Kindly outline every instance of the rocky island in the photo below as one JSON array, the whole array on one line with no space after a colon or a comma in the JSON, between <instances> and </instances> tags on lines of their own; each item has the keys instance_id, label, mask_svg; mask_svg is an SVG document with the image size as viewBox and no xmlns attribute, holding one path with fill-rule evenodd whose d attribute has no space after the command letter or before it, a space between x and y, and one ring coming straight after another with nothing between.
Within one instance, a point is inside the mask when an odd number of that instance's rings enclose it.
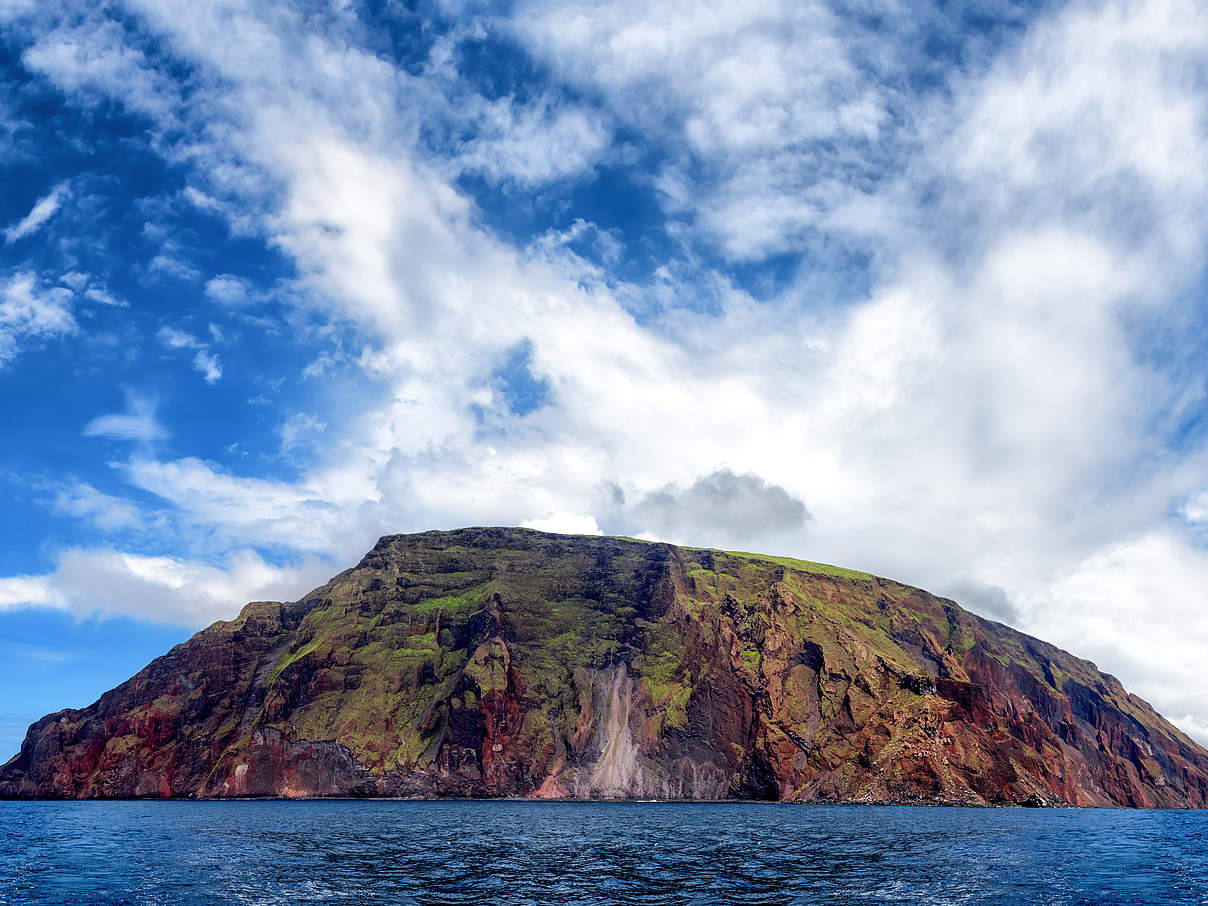
<instances>
[{"instance_id":1,"label":"rocky island","mask_svg":"<svg viewBox=\"0 0 1208 906\"><path fill-rule=\"evenodd\" d=\"M251 602L235 620L210 625L86 708L50 714L31 727L19 754L0 769L0 796L12 798L380 796L707 799L899 803L1184 807L1208 806L1208 753L1093 664L918 589L860 572L786 558L689 548L617 538L555 535L512 527L385 536L360 563L294 603Z\"/></svg>"}]
</instances>

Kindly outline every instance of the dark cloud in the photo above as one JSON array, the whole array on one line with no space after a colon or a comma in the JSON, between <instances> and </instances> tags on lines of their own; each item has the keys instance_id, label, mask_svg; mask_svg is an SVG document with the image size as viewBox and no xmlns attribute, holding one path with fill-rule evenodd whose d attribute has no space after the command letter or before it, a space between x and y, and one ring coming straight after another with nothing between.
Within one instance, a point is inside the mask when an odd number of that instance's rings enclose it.
<instances>
[{"instance_id":1,"label":"dark cloud","mask_svg":"<svg viewBox=\"0 0 1208 906\"><path fill-rule=\"evenodd\" d=\"M987 618L1009 624L1019 624L1021 617L1020 612L1001 587L970 580L963 580L950 585L944 593L967 609Z\"/></svg>"},{"instance_id":2,"label":"dark cloud","mask_svg":"<svg viewBox=\"0 0 1208 906\"><path fill-rule=\"evenodd\" d=\"M638 530L670 539L698 542L739 542L802 528L811 517L805 505L780 486L769 484L754 474L736 474L729 470L720 470L700 478L687 488L672 483L648 494L630 509L630 514Z\"/></svg>"}]
</instances>

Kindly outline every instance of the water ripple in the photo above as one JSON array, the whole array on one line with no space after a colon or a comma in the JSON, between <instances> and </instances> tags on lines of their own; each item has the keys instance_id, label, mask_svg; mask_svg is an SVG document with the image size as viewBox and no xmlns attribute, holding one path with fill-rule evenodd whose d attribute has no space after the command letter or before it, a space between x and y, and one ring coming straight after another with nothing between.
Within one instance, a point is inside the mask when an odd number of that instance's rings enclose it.
<instances>
[{"instance_id":1,"label":"water ripple","mask_svg":"<svg viewBox=\"0 0 1208 906\"><path fill-rule=\"evenodd\" d=\"M1047 906L1208 903L1208 813L1147 811L902 808L720 804L327 801L323 802L238 802L0 803L0 905L85 903L103 906L335 903L437 906L489 902L516 904L639 904L649 906L856 904L1043 904Z\"/></svg>"}]
</instances>

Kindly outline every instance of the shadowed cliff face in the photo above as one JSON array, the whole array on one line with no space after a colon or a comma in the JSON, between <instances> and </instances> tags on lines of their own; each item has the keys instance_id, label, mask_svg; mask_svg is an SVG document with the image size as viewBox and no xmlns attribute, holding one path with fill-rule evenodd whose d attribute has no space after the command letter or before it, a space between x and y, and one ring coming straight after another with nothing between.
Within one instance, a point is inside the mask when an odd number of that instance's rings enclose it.
<instances>
[{"instance_id":1,"label":"shadowed cliff face","mask_svg":"<svg viewBox=\"0 0 1208 906\"><path fill-rule=\"evenodd\" d=\"M1198 807L1208 805L1208 754L1092 664L907 586L855 572L799 561L611 539L549 535L521 529L468 529L384 538L358 565L295 603L253 602L233 621L214 624L87 708L50 715L31 727L20 754L0 770L0 795L12 797L457 796L534 796L550 798L747 798L811 801L1002 803Z\"/></svg>"}]
</instances>

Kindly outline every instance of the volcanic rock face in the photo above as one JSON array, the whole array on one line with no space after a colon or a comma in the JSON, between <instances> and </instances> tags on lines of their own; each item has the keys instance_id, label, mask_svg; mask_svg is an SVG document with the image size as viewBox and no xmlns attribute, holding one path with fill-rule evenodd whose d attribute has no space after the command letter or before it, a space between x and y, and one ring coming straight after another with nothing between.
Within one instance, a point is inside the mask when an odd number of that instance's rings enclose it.
<instances>
[{"instance_id":1,"label":"volcanic rock face","mask_svg":"<svg viewBox=\"0 0 1208 906\"><path fill-rule=\"evenodd\" d=\"M517 529L471 529L384 538L358 565L296 603L252 603L232 622L216 622L86 709L61 711L32 725L20 754L0 769L0 795L11 797L526 796L557 798L743 798L815 801L998 803L1203 807L1208 803L1208 754L1092 664L914 588L860 573L800 561L602 538L558 536Z\"/></svg>"}]
</instances>

